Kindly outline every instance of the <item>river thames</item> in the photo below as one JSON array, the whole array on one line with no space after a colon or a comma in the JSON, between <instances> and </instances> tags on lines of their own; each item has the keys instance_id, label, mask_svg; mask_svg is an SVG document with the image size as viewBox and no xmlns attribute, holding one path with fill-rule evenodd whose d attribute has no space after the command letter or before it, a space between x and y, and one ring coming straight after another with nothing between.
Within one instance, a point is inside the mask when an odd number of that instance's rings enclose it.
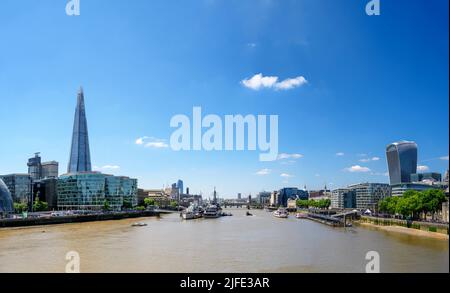
<instances>
[{"instance_id":1,"label":"river thames","mask_svg":"<svg viewBox=\"0 0 450 293\"><path fill-rule=\"evenodd\" d=\"M361 227L345 228L334 228L304 219L300 220L292 216L288 219L279 219L264 211L252 211L253 217L245 216L246 210L242 209L227 210L235 216L216 219L202 219L182 222L178 214L164 215L159 218L133 219L116 221L73 224L0 230L0 272L47 272L64 273L67 262L65 256L70 251L78 251L81 261L81 272L108 272L145 273L160 272L164 273L227 272L231 273L248 272L260 273L269 272L297 272L301 273L326 272L336 273L345 272L365 272L367 251L377 251L380 256L381 272L449 272L449 240L433 239ZM149 224L144 227L131 227L137 221Z\"/></svg>"}]
</instances>

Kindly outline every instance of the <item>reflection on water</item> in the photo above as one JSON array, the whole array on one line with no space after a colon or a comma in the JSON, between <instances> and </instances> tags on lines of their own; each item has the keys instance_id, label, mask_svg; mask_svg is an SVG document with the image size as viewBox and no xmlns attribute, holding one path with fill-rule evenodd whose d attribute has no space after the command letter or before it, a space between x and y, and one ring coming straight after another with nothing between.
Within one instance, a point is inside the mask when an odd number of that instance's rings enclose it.
<instances>
[{"instance_id":1,"label":"reflection on water","mask_svg":"<svg viewBox=\"0 0 450 293\"><path fill-rule=\"evenodd\" d=\"M178 214L166 215L159 218L136 219L15 229L0 230L0 272L64 272L66 263L65 256L68 251L77 251L81 256L81 272L364 272L366 263L365 256L368 251L379 251L381 258L381 272L449 272L449 241L424 238L363 228L333 228L306 220L298 220L291 216L288 220L275 218L265 211L252 211L254 217L245 217L246 210L232 210L234 216L217 219L202 219L182 222ZM149 225L145 227L130 227L136 220Z\"/></svg>"}]
</instances>

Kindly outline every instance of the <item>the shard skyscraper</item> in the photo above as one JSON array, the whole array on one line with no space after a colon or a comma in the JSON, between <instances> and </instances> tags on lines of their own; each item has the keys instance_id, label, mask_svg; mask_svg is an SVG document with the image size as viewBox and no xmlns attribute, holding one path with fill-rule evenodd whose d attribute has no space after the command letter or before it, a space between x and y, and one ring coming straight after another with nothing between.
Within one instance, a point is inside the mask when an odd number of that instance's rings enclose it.
<instances>
[{"instance_id":1,"label":"the shard skyscraper","mask_svg":"<svg viewBox=\"0 0 450 293\"><path fill-rule=\"evenodd\" d=\"M84 95L83 90L84 89L80 88L78 95L74 121L71 149L69 165L68 166L68 173L91 172L92 170L90 157L90 153L87 124L85 108L84 99Z\"/></svg>"}]
</instances>

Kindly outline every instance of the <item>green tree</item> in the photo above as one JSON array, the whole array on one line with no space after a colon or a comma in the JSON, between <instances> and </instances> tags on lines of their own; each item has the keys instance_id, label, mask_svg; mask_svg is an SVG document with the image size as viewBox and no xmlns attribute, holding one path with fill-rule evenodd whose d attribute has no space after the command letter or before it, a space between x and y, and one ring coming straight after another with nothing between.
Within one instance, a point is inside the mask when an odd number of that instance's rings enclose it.
<instances>
[{"instance_id":1,"label":"green tree","mask_svg":"<svg viewBox=\"0 0 450 293\"><path fill-rule=\"evenodd\" d=\"M139 211L144 211L145 209L145 207L143 206L140 206L136 207L136 210Z\"/></svg>"},{"instance_id":2,"label":"green tree","mask_svg":"<svg viewBox=\"0 0 450 293\"><path fill-rule=\"evenodd\" d=\"M48 211L48 203L40 200L39 195L40 194L38 194L35 199L33 206L33 211L38 212Z\"/></svg>"},{"instance_id":3,"label":"green tree","mask_svg":"<svg viewBox=\"0 0 450 293\"><path fill-rule=\"evenodd\" d=\"M131 201L129 199L125 199L123 200L122 209L131 209L133 207Z\"/></svg>"},{"instance_id":4,"label":"green tree","mask_svg":"<svg viewBox=\"0 0 450 293\"><path fill-rule=\"evenodd\" d=\"M14 203L13 205L15 213L20 214L28 211L28 205L25 203Z\"/></svg>"},{"instance_id":5,"label":"green tree","mask_svg":"<svg viewBox=\"0 0 450 293\"><path fill-rule=\"evenodd\" d=\"M111 209L110 204L108 200L105 200L103 204L103 211L111 211Z\"/></svg>"},{"instance_id":6,"label":"green tree","mask_svg":"<svg viewBox=\"0 0 450 293\"><path fill-rule=\"evenodd\" d=\"M155 200L151 198L145 198L144 201L144 206L147 207L151 206L155 206L156 204Z\"/></svg>"},{"instance_id":7,"label":"green tree","mask_svg":"<svg viewBox=\"0 0 450 293\"><path fill-rule=\"evenodd\" d=\"M170 203L170 207L175 208L179 207L178 206L178 203L175 201L171 201Z\"/></svg>"}]
</instances>

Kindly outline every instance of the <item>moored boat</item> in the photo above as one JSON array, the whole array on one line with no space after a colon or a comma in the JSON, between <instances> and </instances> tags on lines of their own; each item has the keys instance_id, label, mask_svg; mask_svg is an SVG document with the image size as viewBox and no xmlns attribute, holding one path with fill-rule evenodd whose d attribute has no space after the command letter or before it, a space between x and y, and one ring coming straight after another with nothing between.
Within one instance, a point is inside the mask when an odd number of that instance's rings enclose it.
<instances>
[{"instance_id":1,"label":"moored boat","mask_svg":"<svg viewBox=\"0 0 450 293\"><path fill-rule=\"evenodd\" d=\"M288 218L289 214L287 210L284 208L280 208L272 214L274 215L274 216L278 218Z\"/></svg>"}]
</instances>

